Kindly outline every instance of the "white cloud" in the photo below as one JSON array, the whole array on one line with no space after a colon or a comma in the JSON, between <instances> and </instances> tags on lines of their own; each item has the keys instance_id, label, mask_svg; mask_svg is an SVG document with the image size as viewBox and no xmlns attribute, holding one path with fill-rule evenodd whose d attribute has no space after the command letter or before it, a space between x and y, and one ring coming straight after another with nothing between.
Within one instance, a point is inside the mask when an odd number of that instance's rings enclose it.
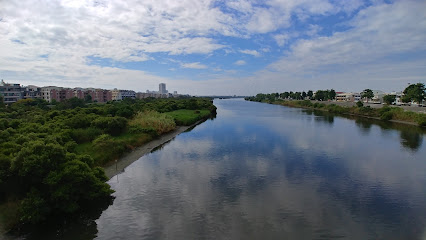
<instances>
[{"instance_id":1,"label":"white cloud","mask_svg":"<svg viewBox=\"0 0 426 240\"><path fill-rule=\"evenodd\" d=\"M259 57L261 55L258 51L254 50L244 49L246 50L239 50L240 53L245 53L243 54L251 55L257 57Z\"/></svg>"},{"instance_id":2,"label":"white cloud","mask_svg":"<svg viewBox=\"0 0 426 240\"><path fill-rule=\"evenodd\" d=\"M306 33L309 36L314 37L312 36L317 36L318 34L322 29L322 27L318 25L312 24L310 24L308 29Z\"/></svg>"},{"instance_id":3,"label":"white cloud","mask_svg":"<svg viewBox=\"0 0 426 240\"><path fill-rule=\"evenodd\" d=\"M117 87L139 89L156 88L159 82L166 82L180 92L195 94L223 93L254 94L259 91L270 92L280 88L292 90L308 86L314 89L337 87L355 88L360 83L381 85L385 87L401 85L401 81L418 81L425 77L426 32L425 1L398 1L392 4L376 3L360 12L351 20L344 23L348 30L321 37L321 26L313 25L308 31L302 30L298 35L290 27L295 19L313 19L343 11L348 17L364 4L361 0L346 1L328 0L265 0L260 5L258 1L227 1L223 4L208 0L158 1L151 0L141 1L101 0L95 3L88 1L40 1L36 4L29 0L17 1L2 1L0 11L0 73L5 80L30 84L43 85ZM170 58L192 54L190 63L175 62L183 68L207 69L207 64L202 60L221 49L225 54L240 53L258 56L276 53L263 50L271 43L266 41L259 45L261 50L240 49L231 45L232 41L222 40L221 36L228 36L235 40L242 38L249 40L254 36L261 41L272 36L279 46L288 47L279 60L250 77L239 77L236 72L223 72L223 76L196 82L184 79L159 77L139 71L88 65L90 57L110 59L113 67L123 62L155 60L154 53L163 53ZM233 11L225 11L216 5L223 5ZM303 40L296 40L301 36L307 38ZM217 69L222 66L213 64ZM176 66L164 66L168 69Z\"/></svg>"},{"instance_id":4,"label":"white cloud","mask_svg":"<svg viewBox=\"0 0 426 240\"><path fill-rule=\"evenodd\" d=\"M345 32L338 32L329 37L318 37L308 40L301 40L292 46L290 55L283 58L278 62L272 65L273 69L288 70L304 72L308 70L321 70L323 66L328 66L332 64L342 65L371 63L386 56L390 57L394 54L404 53L408 51L414 52L425 51L426 47L424 43L426 40L426 22L422 16L425 16L421 8L426 7L425 3L404 2L399 2L392 5L383 5L371 7L360 12L354 20L349 23L353 28Z\"/></svg>"},{"instance_id":5,"label":"white cloud","mask_svg":"<svg viewBox=\"0 0 426 240\"><path fill-rule=\"evenodd\" d=\"M243 60L239 60L237 61L233 64L241 66L246 64L247 63Z\"/></svg>"},{"instance_id":6,"label":"white cloud","mask_svg":"<svg viewBox=\"0 0 426 240\"><path fill-rule=\"evenodd\" d=\"M91 2L75 1L41 1L35 4L31 1L4 2L0 10L2 35L6 39L15 39L23 42L34 56L54 53L60 55L67 55L70 51L73 55L88 56L95 56L124 62L135 61L144 61L151 58L146 53L163 52L174 54L190 54L194 53L207 54L225 46L215 42L209 35L216 34L231 36L236 34L232 26L233 19L211 5L211 1L187 0L183 1L166 3L162 1L141 2L137 1L98 1L96 5Z\"/></svg>"},{"instance_id":7,"label":"white cloud","mask_svg":"<svg viewBox=\"0 0 426 240\"><path fill-rule=\"evenodd\" d=\"M285 45L287 41L290 37L288 34L278 34L274 36L274 38L278 45L279 46L281 47Z\"/></svg>"},{"instance_id":8,"label":"white cloud","mask_svg":"<svg viewBox=\"0 0 426 240\"><path fill-rule=\"evenodd\" d=\"M192 63L182 63L181 66L183 68L198 69L204 69L209 68L205 65L199 63L201 62L196 62Z\"/></svg>"},{"instance_id":9,"label":"white cloud","mask_svg":"<svg viewBox=\"0 0 426 240\"><path fill-rule=\"evenodd\" d=\"M288 23L290 16L287 14L281 14L271 9L260 8L256 8L253 15L252 15L250 20L247 24L246 27L249 32L254 33L266 33L277 30L279 27L288 24Z\"/></svg>"},{"instance_id":10,"label":"white cloud","mask_svg":"<svg viewBox=\"0 0 426 240\"><path fill-rule=\"evenodd\" d=\"M391 88L395 90L395 86L405 86L406 81L417 82L421 80L419 76L425 75L426 69L419 66L425 65L426 43L426 24L424 10L426 3L414 2L402 2L373 6L361 11L356 18L348 23L353 28L345 32L337 32L328 37L318 37L308 40L300 40L292 46L290 52L280 60L270 65L272 72L262 73L274 77L279 77L283 79L303 81L305 85L315 86L319 88L334 87L345 88L349 90L367 86L383 89ZM421 54L416 57L408 57L414 53ZM291 85L297 86L297 84L290 82ZM401 53L406 59L400 57ZM274 72L279 72L276 76Z\"/></svg>"},{"instance_id":11,"label":"white cloud","mask_svg":"<svg viewBox=\"0 0 426 240\"><path fill-rule=\"evenodd\" d=\"M247 0L228 0L227 2L226 0L226 5L230 8L243 13L248 13L252 12L253 8L252 2Z\"/></svg>"}]
</instances>

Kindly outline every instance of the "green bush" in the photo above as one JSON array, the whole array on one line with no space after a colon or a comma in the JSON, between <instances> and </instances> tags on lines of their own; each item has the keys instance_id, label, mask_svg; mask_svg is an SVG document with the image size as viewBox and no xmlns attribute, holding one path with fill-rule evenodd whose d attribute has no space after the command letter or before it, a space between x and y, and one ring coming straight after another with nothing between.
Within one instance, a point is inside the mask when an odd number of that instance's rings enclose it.
<instances>
[{"instance_id":1,"label":"green bush","mask_svg":"<svg viewBox=\"0 0 426 240\"><path fill-rule=\"evenodd\" d=\"M302 100L304 101L300 101L299 104L301 106L310 107L314 105L310 100Z\"/></svg>"},{"instance_id":2,"label":"green bush","mask_svg":"<svg viewBox=\"0 0 426 240\"><path fill-rule=\"evenodd\" d=\"M80 129L73 129L71 132L71 136L74 141L80 144L81 143L90 142L94 140L97 137L102 134L102 130L98 128L92 127L88 127L90 128Z\"/></svg>"},{"instance_id":3,"label":"green bush","mask_svg":"<svg viewBox=\"0 0 426 240\"><path fill-rule=\"evenodd\" d=\"M385 106L377 110L379 113L381 115L394 109L388 106Z\"/></svg>"},{"instance_id":4,"label":"green bush","mask_svg":"<svg viewBox=\"0 0 426 240\"><path fill-rule=\"evenodd\" d=\"M85 114L77 114L67 119L65 122L66 125L72 128L85 128L90 126L93 119L92 119Z\"/></svg>"},{"instance_id":5,"label":"green bush","mask_svg":"<svg viewBox=\"0 0 426 240\"><path fill-rule=\"evenodd\" d=\"M113 139L110 135L106 134L102 134L91 143L93 143L93 147L96 152L95 160L97 164L103 164L108 161L112 159L120 157L126 150L126 147L124 143L120 141L116 140Z\"/></svg>"},{"instance_id":6,"label":"green bush","mask_svg":"<svg viewBox=\"0 0 426 240\"><path fill-rule=\"evenodd\" d=\"M381 121L382 120L388 121L391 120L393 116L392 112L388 111L383 113L382 113L380 117Z\"/></svg>"},{"instance_id":7,"label":"green bush","mask_svg":"<svg viewBox=\"0 0 426 240\"><path fill-rule=\"evenodd\" d=\"M123 131L127 125L127 119L123 117L99 117L93 121L91 125L102 130L106 133L113 135L118 135L123 132Z\"/></svg>"},{"instance_id":8,"label":"green bush","mask_svg":"<svg viewBox=\"0 0 426 240\"><path fill-rule=\"evenodd\" d=\"M146 133L152 136L153 137L157 137L158 135L157 131L153 127L149 127L145 128L139 125L133 125L129 127L128 132L133 134L142 133Z\"/></svg>"},{"instance_id":9,"label":"green bush","mask_svg":"<svg viewBox=\"0 0 426 240\"><path fill-rule=\"evenodd\" d=\"M424 115L422 116L417 119L417 124L418 122L419 126L424 127L426 127L426 115Z\"/></svg>"},{"instance_id":10,"label":"green bush","mask_svg":"<svg viewBox=\"0 0 426 240\"><path fill-rule=\"evenodd\" d=\"M8 157L0 153L0 185L10 174L11 159Z\"/></svg>"}]
</instances>

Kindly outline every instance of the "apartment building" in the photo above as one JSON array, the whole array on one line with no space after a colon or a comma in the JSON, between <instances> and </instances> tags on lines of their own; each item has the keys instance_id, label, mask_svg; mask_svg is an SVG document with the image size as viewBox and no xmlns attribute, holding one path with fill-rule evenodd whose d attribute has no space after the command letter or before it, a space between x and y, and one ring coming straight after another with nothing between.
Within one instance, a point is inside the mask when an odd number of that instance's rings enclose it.
<instances>
[{"instance_id":1,"label":"apartment building","mask_svg":"<svg viewBox=\"0 0 426 240\"><path fill-rule=\"evenodd\" d=\"M130 98L135 99L136 97L136 92L132 90L119 90L115 88L115 89L111 91L112 100L116 100L116 101L125 99L126 98Z\"/></svg>"},{"instance_id":2,"label":"apartment building","mask_svg":"<svg viewBox=\"0 0 426 240\"><path fill-rule=\"evenodd\" d=\"M63 89L60 87L52 86L48 86L46 87L42 87L41 90L41 98L46 101L50 103L54 100L59 102L61 100L60 91Z\"/></svg>"},{"instance_id":3,"label":"apartment building","mask_svg":"<svg viewBox=\"0 0 426 240\"><path fill-rule=\"evenodd\" d=\"M13 103L23 98L23 93L24 91L23 86L22 88L20 84L8 83L6 83L2 80L1 79L0 86L0 96L4 97L3 98L4 103L8 104Z\"/></svg>"},{"instance_id":4,"label":"apartment building","mask_svg":"<svg viewBox=\"0 0 426 240\"><path fill-rule=\"evenodd\" d=\"M36 86L32 85L28 85L30 86L23 87L24 90L23 94L23 98L26 99L41 99L41 87Z\"/></svg>"}]
</instances>

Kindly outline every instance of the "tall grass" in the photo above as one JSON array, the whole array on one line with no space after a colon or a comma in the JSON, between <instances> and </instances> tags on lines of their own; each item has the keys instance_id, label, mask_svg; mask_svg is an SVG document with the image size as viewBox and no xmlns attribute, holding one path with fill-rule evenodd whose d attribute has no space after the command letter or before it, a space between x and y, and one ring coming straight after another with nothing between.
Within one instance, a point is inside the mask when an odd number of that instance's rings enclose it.
<instances>
[{"instance_id":1,"label":"tall grass","mask_svg":"<svg viewBox=\"0 0 426 240\"><path fill-rule=\"evenodd\" d=\"M174 130L176 126L174 119L170 116L166 114L160 113L153 111L148 111L144 112L140 112L129 122L129 126L131 127L133 126L137 126L141 127L145 129L155 129L158 135Z\"/></svg>"}]
</instances>

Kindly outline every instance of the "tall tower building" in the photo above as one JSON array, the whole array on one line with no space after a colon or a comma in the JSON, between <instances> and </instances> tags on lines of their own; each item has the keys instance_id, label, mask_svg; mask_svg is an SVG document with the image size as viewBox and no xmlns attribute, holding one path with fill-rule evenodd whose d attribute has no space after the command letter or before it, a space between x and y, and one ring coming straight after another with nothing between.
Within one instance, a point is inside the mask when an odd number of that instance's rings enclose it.
<instances>
[{"instance_id":1,"label":"tall tower building","mask_svg":"<svg viewBox=\"0 0 426 240\"><path fill-rule=\"evenodd\" d=\"M159 93L162 94L166 94L167 92L166 88L166 84L164 83L160 83L159 86Z\"/></svg>"}]
</instances>

